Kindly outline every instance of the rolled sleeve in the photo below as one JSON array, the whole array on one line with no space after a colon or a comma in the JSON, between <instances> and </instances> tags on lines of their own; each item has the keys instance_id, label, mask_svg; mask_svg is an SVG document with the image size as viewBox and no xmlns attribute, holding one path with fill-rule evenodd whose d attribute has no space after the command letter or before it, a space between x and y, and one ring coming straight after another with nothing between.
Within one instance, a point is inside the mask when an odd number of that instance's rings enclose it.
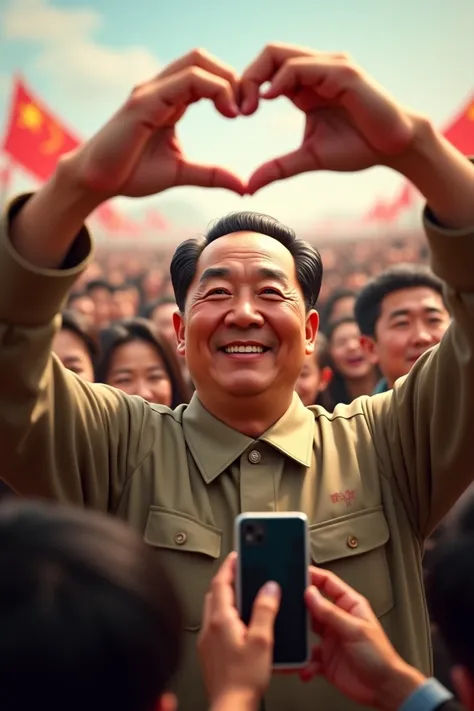
<instances>
[{"instance_id":1,"label":"rolled sleeve","mask_svg":"<svg viewBox=\"0 0 474 711\"><path fill-rule=\"evenodd\" d=\"M92 241L86 226L81 229L72 246L62 269L42 269L30 264L15 251L9 236L9 228L12 220L32 195L24 195L15 199L9 206L0 223L0 322L32 326L44 324L48 322L56 315L73 284L86 267L92 251Z\"/></svg>"}]
</instances>

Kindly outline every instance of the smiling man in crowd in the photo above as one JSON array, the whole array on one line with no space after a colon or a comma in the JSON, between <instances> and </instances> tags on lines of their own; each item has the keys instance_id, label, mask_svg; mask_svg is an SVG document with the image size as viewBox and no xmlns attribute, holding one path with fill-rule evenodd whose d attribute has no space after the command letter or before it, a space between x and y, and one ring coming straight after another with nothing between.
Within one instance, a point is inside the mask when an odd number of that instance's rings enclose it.
<instances>
[{"instance_id":1,"label":"smiling man in crowd","mask_svg":"<svg viewBox=\"0 0 474 711\"><path fill-rule=\"evenodd\" d=\"M186 657L176 685L181 711L205 711L207 704L195 654L203 597L220 562L232 548L233 518L241 511L301 510L310 518L312 560L331 569L367 597L393 643L406 660L428 674L431 665L428 621L421 574L423 541L472 480L471 451L474 392L474 166L438 134L427 119L400 106L348 57L283 45L269 45L240 76L204 51L191 52L133 91L127 101L92 139L61 161L54 176L35 195L20 197L11 205L0 230L0 445L3 479L22 496L40 496L110 512L129 522L157 550L174 576L183 598ZM273 181L316 170L354 171L385 165L411 181L427 199L424 225L431 248L433 269L443 281L453 320L439 347L424 355L392 392L337 408L333 416L317 408L306 409L293 391L305 357L313 351L318 328L316 305L322 274L319 252L272 218L244 212L218 221L205 238L185 242L175 251L171 271L179 313L175 317L178 352L185 357L197 391L190 404L172 411L101 385L88 384L66 370L50 351L62 303L91 254L91 241L82 223L97 206L116 194L137 197L161 192L177 185L197 185L253 193ZM259 167L246 184L224 168L191 164L182 153L174 128L189 104L207 97L228 120L257 111L261 84L270 81L265 100L286 96L307 116L303 141L299 149ZM318 679L304 686L295 677L275 677L265 697L266 711L313 710L315 702L327 711L353 709L353 705Z\"/></svg>"},{"instance_id":2,"label":"smiling man in crowd","mask_svg":"<svg viewBox=\"0 0 474 711\"><path fill-rule=\"evenodd\" d=\"M425 266L418 264L401 264L386 270L369 282L361 291L356 301L355 313L362 336L362 345L372 363L378 366L383 377L379 382L375 392L380 393L392 388L397 379L407 374L420 356L440 341L450 323L450 317L443 294L443 283Z\"/></svg>"}]
</instances>

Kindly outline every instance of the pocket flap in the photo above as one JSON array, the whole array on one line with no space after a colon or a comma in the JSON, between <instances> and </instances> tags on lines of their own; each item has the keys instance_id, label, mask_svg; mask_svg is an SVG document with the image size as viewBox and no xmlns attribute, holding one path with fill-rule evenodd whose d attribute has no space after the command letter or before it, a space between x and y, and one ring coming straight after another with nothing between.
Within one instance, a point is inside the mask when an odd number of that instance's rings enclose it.
<instances>
[{"instance_id":1,"label":"pocket flap","mask_svg":"<svg viewBox=\"0 0 474 711\"><path fill-rule=\"evenodd\" d=\"M315 525L310 528L310 542L312 558L316 564L324 564L331 561L359 555L383 546L388 542L390 535L387 521L382 507L357 513L333 521Z\"/></svg>"},{"instance_id":2,"label":"pocket flap","mask_svg":"<svg viewBox=\"0 0 474 711\"><path fill-rule=\"evenodd\" d=\"M220 557L222 535L219 530L198 521L184 514L154 507L150 507L148 518L145 530L144 539L146 543L155 547L162 548L179 552L198 553L216 559Z\"/></svg>"}]
</instances>

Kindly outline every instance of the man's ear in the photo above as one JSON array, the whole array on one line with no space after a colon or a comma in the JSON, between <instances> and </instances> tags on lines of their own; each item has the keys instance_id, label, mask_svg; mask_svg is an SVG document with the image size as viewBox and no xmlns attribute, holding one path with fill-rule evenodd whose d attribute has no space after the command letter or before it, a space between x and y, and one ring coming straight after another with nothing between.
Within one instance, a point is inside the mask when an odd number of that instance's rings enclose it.
<instances>
[{"instance_id":1,"label":"man's ear","mask_svg":"<svg viewBox=\"0 0 474 711\"><path fill-rule=\"evenodd\" d=\"M180 356L185 357L185 329L184 316L181 311L177 311L173 313L173 324L175 332L177 343L177 352Z\"/></svg>"},{"instance_id":2,"label":"man's ear","mask_svg":"<svg viewBox=\"0 0 474 711\"><path fill-rule=\"evenodd\" d=\"M466 667L460 665L456 665L451 670L450 674L458 696L464 708L471 710L474 709L474 680Z\"/></svg>"},{"instance_id":3,"label":"man's ear","mask_svg":"<svg viewBox=\"0 0 474 711\"><path fill-rule=\"evenodd\" d=\"M362 349L367 359L372 366L377 366L379 361L378 359L376 342L374 338L369 336L362 335L360 341Z\"/></svg>"},{"instance_id":4,"label":"man's ear","mask_svg":"<svg viewBox=\"0 0 474 711\"><path fill-rule=\"evenodd\" d=\"M305 338L306 340L305 355L310 355L314 352L315 344L319 326L319 316L317 312L313 309L306 315Z\"/></svg>"}]
</instances>

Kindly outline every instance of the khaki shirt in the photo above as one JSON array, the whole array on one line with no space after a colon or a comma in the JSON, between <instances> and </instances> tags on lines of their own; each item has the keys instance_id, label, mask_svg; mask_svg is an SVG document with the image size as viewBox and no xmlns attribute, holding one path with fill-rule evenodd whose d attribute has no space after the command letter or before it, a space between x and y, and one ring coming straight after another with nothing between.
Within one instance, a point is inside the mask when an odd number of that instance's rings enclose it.
<instances>
[{"instance_id":1,"label":"khaki shirt","mask_svg":"<svg viewBox=\"0 0 474 711\"><path fill-rule=\"evenodd\" d=\"M309 516L312 561L335 572L368 598L393 643L405 659L428 674L431 670L429 628L423 588L421 560L424 540L473 479L474 365L474 230L444 231L424 217L435 272L446 282L453 322L439 346L426 353L393 391L360 399L329 414L319 407L305 408L297 396L282 418L256 441L228 427L205 410L195 394L190 404L172 411L102 385L89 385L64 368L51 353L52 338L61 321L57 314L69 289L85 266L91 243L85 229L79 236L62 271L33 268L17 255L8 239L6 219L0 227L0 444L2 477L20 495L45 497L114 513L142 532L147 543L156 548L176 579L185 607L186 657L176 685L181 711L204 711L207 707L195 651L204 593L226 554L233 548L232 531L234 517L241 511L301 510ZM357 708L320 679L304 686L296 677L274 677L265 699L266 711L314 711L315 704L326 711L342 711Z\"/></svg>"}]
</instances>

